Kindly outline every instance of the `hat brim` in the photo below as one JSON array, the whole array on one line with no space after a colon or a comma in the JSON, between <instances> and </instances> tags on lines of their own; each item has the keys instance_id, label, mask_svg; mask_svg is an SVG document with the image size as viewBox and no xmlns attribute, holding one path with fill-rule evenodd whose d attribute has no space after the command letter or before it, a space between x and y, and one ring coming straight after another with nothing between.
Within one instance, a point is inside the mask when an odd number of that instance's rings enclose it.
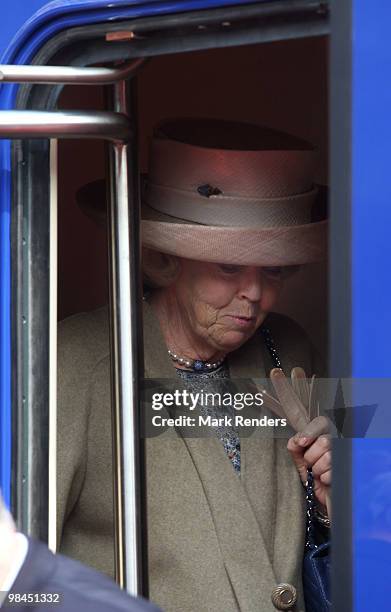
<instances>
[{"instance_id":1,"label":"hat brim","mask_svg":"<svg viewBox=\"0 0 391 612\"><path fill-rule=\"evenodd\" d=\"M250 227L244 227L236 228L177 223L169 223L162 221L145 220L141 222L142 244L146 247L166 253L190 259L210 262L243 265L268 266L289 266L321 261L325 259L327 251L327 238L328 222L324 221L298 226L272 228Z\"/></svg>"},{"instance_id":2,"label":"hat brim","mask_svg":"<svg viewBox=\"0 0 391 612\"><path fill-rule=\"evenodd\" d=\"M328 221L324 220L301 225L270 227L228 227L205 225L184 221L157 211L143 202L142 206L141 237L143 246L169 254L195 260L242 265L271 266L289 266L322 261L326 259L328 238ZM106 191L104 181L95 181L77 192L77 202L85 213L96 220L100 225L104 225L106 218Z\"/></svg>"}]
</instances>

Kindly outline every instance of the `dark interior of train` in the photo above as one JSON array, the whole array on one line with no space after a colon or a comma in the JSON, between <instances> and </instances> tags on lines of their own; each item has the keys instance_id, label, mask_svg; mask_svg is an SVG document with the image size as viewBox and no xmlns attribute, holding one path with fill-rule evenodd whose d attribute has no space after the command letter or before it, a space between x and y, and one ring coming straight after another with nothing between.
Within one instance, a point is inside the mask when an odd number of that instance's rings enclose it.
<instances>
[{"instance_id":1,"label":"dark interior of train","mask_svg":"<svg viewBox=\"0 0 391 612\"><path fill-rule=\"evenodd\" d=\"M207 117L246 121L285 131L312 142L318 151L318 167L315 181L324 185L328 183L328 94L327 37L313 37L293 40L161 56L151 59L138 73L137 82L140 168L143 173L148 171L148 149L153 127L161 119L171 117ZM105 145L98 141L61 140L59 144L59 287L58 316L60 320L77 312L90 310L108 302L107 259L107 244L105 230L85 214L77 204L76 194L83 185L106 176ZM321 354L327 355L327 264L312 264L303 267L287 281L276 310L288 314L304 327ZM65 87L57 105L63 109L104 109L104 93L101 87Z\"/></svg>"}]
</instances>

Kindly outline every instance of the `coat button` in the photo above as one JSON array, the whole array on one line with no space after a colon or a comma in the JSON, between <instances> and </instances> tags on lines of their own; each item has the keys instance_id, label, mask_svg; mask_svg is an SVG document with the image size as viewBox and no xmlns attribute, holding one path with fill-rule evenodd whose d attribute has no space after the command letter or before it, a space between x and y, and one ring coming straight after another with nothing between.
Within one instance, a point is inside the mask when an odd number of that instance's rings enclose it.
<instances>
[{"instance_id":1,"label":"coat button","mask_svg":"<svg viewBox=\"0 0 391 612\"><path fill-rule=\"evenodd\" d=\"M289 610L293 608L297 600L297 592L294 586L287 583L278 584L273 590L271 597L273 604L277 610Z\"/></svg>"}]
</instances>

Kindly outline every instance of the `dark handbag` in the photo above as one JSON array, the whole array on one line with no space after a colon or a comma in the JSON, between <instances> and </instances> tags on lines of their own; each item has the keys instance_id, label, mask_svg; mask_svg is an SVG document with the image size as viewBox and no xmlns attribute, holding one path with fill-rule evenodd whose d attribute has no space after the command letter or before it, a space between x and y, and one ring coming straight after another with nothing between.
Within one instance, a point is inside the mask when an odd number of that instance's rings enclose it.
<instances>
[{"instance_id":1,"label":"dark handbag","mask_svg":"<svg viewBox=\"0 0 391 612\"><path fill-rule=\"evenodd\" d=\"M307 519L305 553L303 563L303 584L306 612L330 612L331 607L330 594L330 543L326 542L317 546L315 540L315 528L314 524L315 516L315 502L314 495L312 470L307 470L306 495Z\"/></svg>"}]
</instances>

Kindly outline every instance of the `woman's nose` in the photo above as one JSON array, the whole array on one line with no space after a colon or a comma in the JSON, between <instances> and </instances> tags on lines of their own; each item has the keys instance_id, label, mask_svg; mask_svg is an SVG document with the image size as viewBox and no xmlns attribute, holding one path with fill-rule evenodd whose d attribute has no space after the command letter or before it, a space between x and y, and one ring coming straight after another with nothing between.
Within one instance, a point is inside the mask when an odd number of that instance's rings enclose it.
<instances>
[{"instance_id":1,"label":"woman's nose","mask_svg":"<svg viewBox=\"0 0 391 612\"><path fill-rule=\"evenodd\" d=\"M263 289L263 278L261 269L257 268L248 268L243 276L242 283L240 289L240 297L245 298L252 302L257 302L261 300Z\"/></svg>"}]
</instances>

